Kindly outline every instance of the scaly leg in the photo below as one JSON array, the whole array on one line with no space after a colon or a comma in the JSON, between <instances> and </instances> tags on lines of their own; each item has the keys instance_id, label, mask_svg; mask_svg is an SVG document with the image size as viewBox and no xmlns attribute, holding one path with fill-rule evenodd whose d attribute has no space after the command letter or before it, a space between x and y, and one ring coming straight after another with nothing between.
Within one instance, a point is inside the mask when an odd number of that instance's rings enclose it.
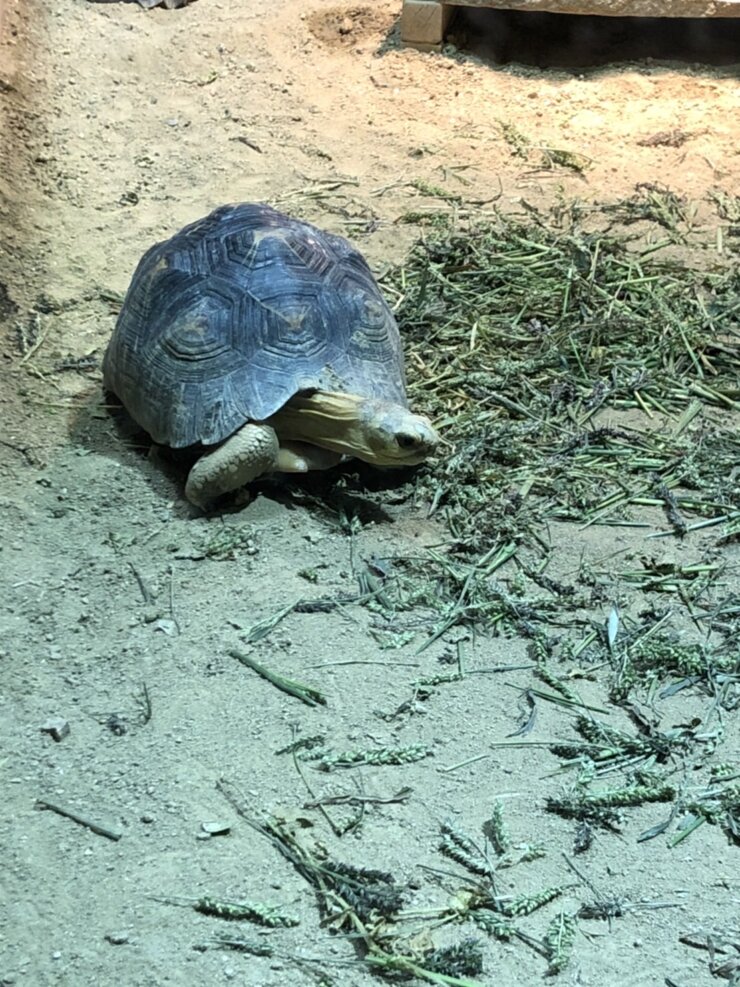
<instances>
[{"instance_id":1,"label":"scaly leg","mask_svg":"<svg viewBox=\"0 0 740 987\"><path fill-rule=\"evenodd\" d=\"M224 494L236 490L252 481L264 473L275 469L279 450L278 440L274 430L266 425L246 424L212 452L204 455L195 463L189 474L185 489L186 497L190 502L203 509L213 500Z\"/></svg>"}]
</instances>

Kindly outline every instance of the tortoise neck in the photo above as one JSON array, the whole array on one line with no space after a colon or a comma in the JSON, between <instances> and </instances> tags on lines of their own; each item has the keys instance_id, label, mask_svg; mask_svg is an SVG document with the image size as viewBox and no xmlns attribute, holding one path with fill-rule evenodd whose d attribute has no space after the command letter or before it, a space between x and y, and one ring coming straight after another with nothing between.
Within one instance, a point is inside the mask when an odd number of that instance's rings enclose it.
<instances>
[{"instance_id":1,"label":"tortoise neck","mask_svg":"<svg viewBox=\"0 0 740 987\"><path fill-rule=\"evenodd\" d=\"M275 414L265 422L277 431L279 441L301 441L351 456L373 455L364 432L368 413L374 402L370 399L357 395L340 392L318 391L309 394L299 394L294 396Z\"/></svg>"}]
</instances>

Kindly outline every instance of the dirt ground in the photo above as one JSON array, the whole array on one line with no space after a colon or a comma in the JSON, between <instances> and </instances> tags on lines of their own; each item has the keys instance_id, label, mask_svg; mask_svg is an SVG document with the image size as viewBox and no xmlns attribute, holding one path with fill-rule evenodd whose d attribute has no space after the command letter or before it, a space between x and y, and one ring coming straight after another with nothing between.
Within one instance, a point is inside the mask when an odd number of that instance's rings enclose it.
<instances>
[{"instance_id":1,"label":"dirt ground","mask_svg":"<svg viewBox=\"0 0 740 987\"><path fill-rule=\"evenodd\" d=\"M547 747L492 749L519 725L518 695L493 674L455 684L410 717L383 718L409 698L415 678L436 673L458 639L442 640L424 652L379 650L366 609L292 613L251 650L243 641L248 628L298 599L353 592L352 560L413 552L445 538L422 504L381 490L352 531L317 506L266 487L244 510L199 516L182 497L182 473L155 460L103 407L98 365L134 266L144 249L225 201L265 201L353 239L379 273L402 260L419 229L396 221L401 214L439 205L418 184L438 186L475 208L495 200L504 210L577 198L588 203L630 196L639 182L664 182L692 204L699 252L714 256L720 224L711 190L740 188L740 91L732 24L688 34L662 26L572 24L555 38L541 20L530 44L519 23L482 16L461 25L444 54L423 54L398 47L399 0L344 5L318 0L199 0L180 10L142 10L137 3L0 0L0 526L0 653L2 676L0 984L243 984L265 987L318 982L288 956L313 957L342 986L375 984L346 939L322 929L313 892L287 860L243 822L215 786L223 775L239 788L254 815L267 810L306 817L335 856L409 881L415 910L444 903L447 895L420 867L452 868L436 851L439 822L451 819L475 834L500 799L516 842L544 843L548 856L501 887L514 893L575 881L562 859L573 844L573 824L542 811L543 799L563 784ZM660 806L641 806L621 834L600 833L595 851L581 865L598 888L634 900L671 904L588 925L560 982L588 987L712 984L707 954L679 943L681 934L736 930L740 889L737 855L717 826L671 849L660 839L637 844L636 835L662 818ZM359 834L334 838L288 758L275 756L298 729L303 737L325 732L334 748L425 744L435 754L417 763L324 775L306 768L314 793L390 795L409 785L409 800L368 806ZM279 904L301 919L296 927L247 934L275 945L275 957L256 957L208 947L223 922L152 898L205 896ZM641 547L639 535L606 528L590 534L555 528L559 570ZM545 962L522 943L489 941L481 984L539 983ZM278 691L228 655L235 646L327 694L328 706L310 708ZM587 172L535 168L512 152L512 126L535 146L567 150L591 160ZM479 635L464 642L470 668L526 663L523 642ZM62 803L123 833L113 841L35 804L39 798ZM562 720L544 708L533 740L557 736ZM69 721L70 733L58 743L40 728L53 716ZM693 716L692 700L678 698L669 711L671 724ZM737 722L727 721L725 758L738 757ZM201 824L224 820L231 831L205 839ZM675 130L683 141L650 143L654 135ZM674 553L700 551L698 537ZM650 35L663 57L646 55ZM674 42L687 58L669 60ZM541 936L550 915L530 927Z\"/></svg>"}]
</instances>

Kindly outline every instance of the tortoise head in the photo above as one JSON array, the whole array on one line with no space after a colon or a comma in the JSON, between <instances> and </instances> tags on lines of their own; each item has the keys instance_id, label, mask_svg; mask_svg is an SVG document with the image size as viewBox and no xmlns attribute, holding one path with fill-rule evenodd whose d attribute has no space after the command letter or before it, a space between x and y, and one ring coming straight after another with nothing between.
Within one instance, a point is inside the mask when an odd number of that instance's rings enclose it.
<instances>
[{"instance_id":1,"label":"tortoise head","mask_svg":"<svg viewBox=\"0 0 740 987\"><path fill-rule=\"evenodd\" d=\"M433 453L440 438L428 418L411 413L404 405L340 392L317 391L310 394L303 393L295 396L267 422L275 429L281 441L302 441L349 456L358 458L372 465L401 467L419 464Z\"/></svg>"},{"instance_id":2,"label":"tortoise head","mask_svg":"<svg viewBox=\"0 0 740 987\"><path fill-rule=\"evenodd\" d=\"M358 424L354 455L362 460L377 466L401 467L419 464L433 453L439 441L439 437L428 418L413 413L401 405L367 399L359 408Z\"/></svg>"}]
</instances>

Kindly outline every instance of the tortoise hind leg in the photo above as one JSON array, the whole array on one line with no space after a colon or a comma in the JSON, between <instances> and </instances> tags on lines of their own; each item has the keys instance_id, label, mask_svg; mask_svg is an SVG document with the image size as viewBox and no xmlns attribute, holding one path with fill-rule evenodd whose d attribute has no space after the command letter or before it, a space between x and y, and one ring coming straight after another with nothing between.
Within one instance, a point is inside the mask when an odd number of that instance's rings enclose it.
<instances>
[{"instance_id":1,"label":"tortoise hind leg","mask_svg":"<svg viewBox=\"0 0 740 987\"><path fill-rule=\"evenodd\" d=\"M185 489L186 498L195 505L203 509L212 501L222 495L238 489L265 473L275 468L279 450L278 440L274 430L266 425L246 424L212 452L204 455L194 464L188 476Z\"/></svg>"},{"instance_id":2,"label":"tortoise hind leg","mask_svg":"<svg viewBox=\"0 0 740 987\"><path fill-rule=\"evenodd\" d=\"M277 472L296 473L305 473L309 471L331 469L344 459L342 454L303 442L295 441L281 443L275 467Z\"/></svg>"}]
</instances>

